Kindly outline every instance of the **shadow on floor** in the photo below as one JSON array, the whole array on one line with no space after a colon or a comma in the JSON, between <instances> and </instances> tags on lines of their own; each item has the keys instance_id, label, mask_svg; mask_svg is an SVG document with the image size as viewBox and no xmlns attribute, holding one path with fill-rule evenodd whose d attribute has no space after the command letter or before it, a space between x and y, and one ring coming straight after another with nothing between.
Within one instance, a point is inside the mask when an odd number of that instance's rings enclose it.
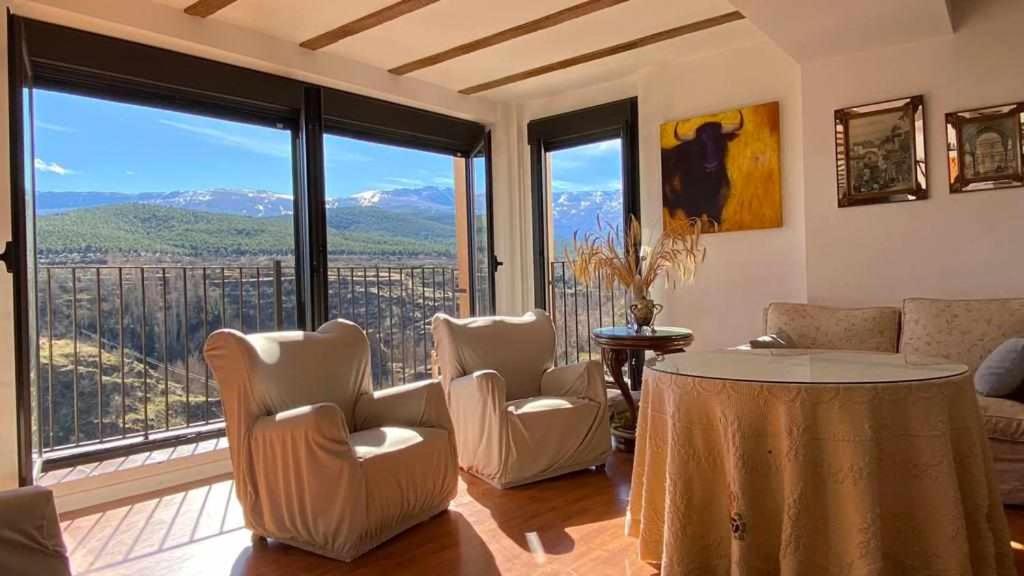
<instances>
[{"instance_id":1,"label":"shadow on floor","mask_svg":"<svg viewBox=\"0 0 1024 576\"><path fill-rule=\"evenodd\" d=\"M334 575L357 576L413 574L442 574L456 576L496 576L500 573L491 550L467 519L460 512L448 510L405 532L349 563L322 557L272 540L265 545L249 546L240 552L231 569L231 576L251 576L256 574L317 575Z\"/></svg>"},{"instance_id":2,"label":"shadow on floor","mask_svg":"<svg viewBox=\"0 0 1024 576\"><path fill-rule=\"evenodd\" d=\"M620 459L610 457L606 468L602 470L588 469L527 485L503 490L495 488L483 481L463 472L462 477L472 498L487 509L502 532L524 550L530 551L535 556L569 554L575 549L576 543L568 529L624 518L631 470L629 466L623 466Z\"/></svg>"}]
</instances>

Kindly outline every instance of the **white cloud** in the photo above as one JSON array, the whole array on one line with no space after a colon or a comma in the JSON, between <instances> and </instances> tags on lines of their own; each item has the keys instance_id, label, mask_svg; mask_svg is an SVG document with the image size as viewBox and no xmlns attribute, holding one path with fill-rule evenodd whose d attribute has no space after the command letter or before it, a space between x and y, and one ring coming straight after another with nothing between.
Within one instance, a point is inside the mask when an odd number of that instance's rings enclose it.
<instances>
[{"instance_id":1,"label":"white cloud","mask_svg":"<svg viewBox=\"0 0 1024 576\"><path fill-rule=\"evenodd\" d=\"M75 171L67 168L55 162L47 162L40 158L34 158L34 167L38 172L51 173L61 176L77 173Z\"/></svg>"},{"instance_id":2,"label":"white cloud","mask_svg":"<svg viewBox=\"0 0 1024 576\"><path fill-rule=\"evenodd\" d=\"M587 183L557 179L552 179L552 187L555 191L574 192L611 191L616 191L621 190L621 182L614 180L610 180L606 182L593 182Z\"/></svg>"},{"instance_id":3,"label":"white cloud","mask_svg":"<svg viewBox=\"0 0 1024 576\"><path fill-rule=\"evenodd\" d=\"M170 120L162 119L158 123L205 137L209 140L225 146L237 148L260 154L282 158L291 158L291 147L288 143L267 141L231 134L222 130Z\"/></svg>"},{"instance_id":4,"label":"white cloud","mask_svg":"<svg viewBox=\"0 0 1024 576\"><path fill-rule=\"evenodd\" d=\"M448 187L454 186L454 179L450 177L434 177L431 181L435 184L445 186L450 186Z\"/></svg>"},{"instance_id":5,"label":"white cloud","mask_svg":"<svg viewBox=\"0 0 1024 576\"><path fill-rule=\"evenodd\" d=\"M584 146L579 149L583 155L597 156L614 153L617 154L621 151L621 139L613 139Z\"/></svg>"},{"instance_id":6,"label":"white cloud","mask_svg":"<svg viewBox=\"0 0 1024 576\"><path fill-rule=\"evenodd\" d=\"M38 121L38 120L34 122L36 127L51 131L57 132L68 133L73 132L76 130L62 125L50 123L43 121Z\"/></svg>"},{"instance_id":7,"label":"white cloud","mask_svg":"<svg viewBox=\"0 0 1024 576\"><path fill-rule=\"evenodd\" d=\"M426 184L422 180L413 178L395 177L387 177L383 179L392 185L392 186L397 185L409 187L422 187ZM383 188L387 186L387 185L377 186Z\"/></svg>"}]
</instances>

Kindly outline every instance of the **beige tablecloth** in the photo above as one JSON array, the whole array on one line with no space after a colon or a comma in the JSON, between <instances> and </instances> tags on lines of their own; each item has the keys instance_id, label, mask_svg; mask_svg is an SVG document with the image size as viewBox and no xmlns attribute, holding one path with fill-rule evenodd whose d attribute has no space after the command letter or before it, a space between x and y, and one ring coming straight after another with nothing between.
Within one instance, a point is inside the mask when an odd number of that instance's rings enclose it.
<instances>
[{"instance_id":1,"label":"beige tablecloth","mask_svg":"<svg viewBox=\"0 0 1024 576\"><path fill-rule=\"evenodd\" d=\"M641 559L660 563L663 575L851 575L978 576L1015 574L1005 518L993 479L991 459L972 386L964 377L911 384L847 385L768 384L700 379L648 371L645 377L627 523L627 534L638 538Z\"/></svg>"}]
</instances>

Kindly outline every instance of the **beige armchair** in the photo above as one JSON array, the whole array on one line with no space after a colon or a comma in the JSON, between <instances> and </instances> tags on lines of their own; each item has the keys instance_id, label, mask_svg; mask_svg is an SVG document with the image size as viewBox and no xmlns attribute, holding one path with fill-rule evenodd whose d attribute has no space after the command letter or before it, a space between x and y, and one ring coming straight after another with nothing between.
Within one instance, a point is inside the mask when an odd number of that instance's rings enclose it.
<instances>
[{"instance_id":1,"label":"beige armchair","mask_svg":"<svg viewBox=\"0 0 1024 576\"><path fill-rule=\"evenodd\" d=\"M460 320L441 314L433 318L433 334L440 370L454 424L460 467L499 488L515 486L602 464L611 450L603 371L600 361L590 361L553 369L555 338L553 326L547 314L538 310L519 317L485 317Z\"/></svg>"},{"instance_id":2,"label":"beige armchair","mask_svg":"<svg viewBox=\"0 0 1024 576\"><path fill-rule=\"evenodd\" d=\"M204 353L218 383L226 422L237 496L242 505L246 524L257 537L270 537L314 553L349 561L406 529L446 509L456 493L458 473L452 427L440 382L430 380L372 393L369 346L365 333L353 323L336 319L325 324L316 333L286 332L245 335L233 330L219 330L208 338Z\"/></svg>"},{"instance_id":3,"label":"beige armchair","mask_svg":"<svg viewBox=\"0 0 1024 576\"><path fill-rule=\"evenodd\" d=\"M65 545L63 539L52 492L44 487L32 486L0 492L0 574L7 576L66 576L71 574Z\"/></svg>"}]
</instances>

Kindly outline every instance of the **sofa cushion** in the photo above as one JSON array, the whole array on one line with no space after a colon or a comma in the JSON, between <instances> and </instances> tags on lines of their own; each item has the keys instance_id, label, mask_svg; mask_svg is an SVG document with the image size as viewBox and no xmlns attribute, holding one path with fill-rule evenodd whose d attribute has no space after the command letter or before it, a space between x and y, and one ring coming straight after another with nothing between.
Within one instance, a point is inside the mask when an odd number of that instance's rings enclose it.
<instances>
[{"instance_id":1,"label":"sofa cushion","mask_svg":"<svg viewBox=\"0 0 1024 576\"><path fill-rule=\"evenodd\" d=\"M903 306L903 328L900 346L900 352L936 357L966 364L972 375L981 363L998 345L1011 338L1024 336L1024 298L977 300L942 300L913 298L905 300Z\"/></svg>"},{"instance_id":2,"label":"sofa cushion","mask_svg":"<svg viewBox=\"0 0 1024 576\"><path fill-rule=\"evenodd\" d=\"M1009 441L1024 443L1024 404L1011 399L978 396L978 402L983 418L985 428L988 437Z\"/></svg>"},{"instance_id":3,"label":"sofa cushion","mask_svg":"<svg viewBox=\"0 0 1024 576\"><path fill-rule=\"evenodd\" d=\"M998 397L1011 396L1024 382L1024 338L1012 338L999 345L982 361L974 375L974 381L977 392L985 396Z\"/></svg>"},{"instance_id":4,"label":"sofa cushion","mask_svg":"<svg viewBox=\"0 0 1024 576\"><path fill-rule=\"evenodd\" d=\"M839 308L805 304L773 303L767 309L765 326L767 335L785 332L800 348L821 349L841 349L886 352L897 352L900 326L900 309L892 307L860 308Z\"/></svg>"}]
</instances>

